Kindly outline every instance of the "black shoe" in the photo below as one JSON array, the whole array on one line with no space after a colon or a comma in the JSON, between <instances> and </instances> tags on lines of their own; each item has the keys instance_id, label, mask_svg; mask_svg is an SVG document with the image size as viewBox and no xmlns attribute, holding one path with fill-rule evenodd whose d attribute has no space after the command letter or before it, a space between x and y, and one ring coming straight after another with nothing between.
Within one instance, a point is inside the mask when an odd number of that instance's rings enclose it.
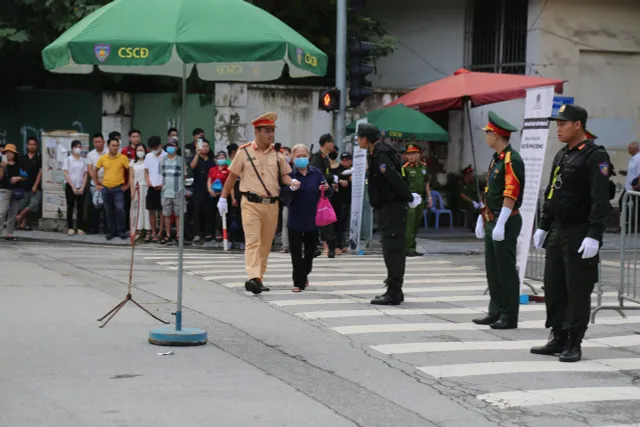
<instances>
[{"instance_id":1,"label":"black shoe","mask_svg":"<svg viewBox=\"0 0 640 427\"><path fill-rule=\"evenodd\" d=\"M399 305L403 302L404 298L402 291L387 291L386 293L371 300L371 304L376 305Z\"/></svg>"},{"instance_id":2,"label":"black shoe","mask_svg":"<svg viewBox=\"0 0 640 427\"><path fill-rule=\"evenodd\" d=\"M502 319L490 324L490 328L498 330L517 329L517 321L509 321Z\"/></svg>"},{"instance_id":3,"label":"black shoe","mask_svg":"<svg viewBox=\"0 0 640 427\"><path fill-rule=\"evenodd\" d=\"M580 332L570 332L567 344L564 350L560 355L559 360L561 362L567 362L571 363L580 361L582 356L581 347L581 342L584 335L584 331Z\"/></svg>"},{"instance_id":4,"label":"black shoe","mask_svg":"<svg viewBox=\"0 0 640 427\"><path fill-rule=\"evenodd\" d=\"M262 291L262 287L260 282L259 279L251 279L245 282L245 290L251 292L256 295L261 293Z\"/></svg>"},{"instance_id":5,"label":"black shoe","mask_svg":"<svg viewBox=\"0 0 640 427\"><path fill-rule=\"evenodd\" d=\"M320 249L316 249L316 251L314 253L313 258L316 258L322 255L322 251Z\"/></svg>"},{"instance_id":6,"label":"black shoe","mask_svg":"<svg viewBox=\"0 0 640 427\"><path fill-rule=\"evenodd\" d=\"M264 292L266 292L270 291L270 288L269 288L263 284L264 283L260 280L259 282L260 286L260 290Z\"/></svg>"},{"instance_id":7,"label":"black shoe","mask_svg":"<svg viewBox=\"0 0 640 427\"><path fill-rule=\"evenodd\" d=\"M498 317L486 316L487 317L472 319L473 323L480 325L490 325L494 323L500 319Z\"/></svg>"},{"instance_id":8,"label":"black shoe","mask_svg":"<svg viewBox=\"0 0 640 427\"><path fill-rule=\"evenodd\" d=\"M328 258L332 259L335 258L336 254L335 256L335 252L334 250L330 250L329 252L328 250Z\"/></svg>"},{"instance_id":9,"label":"black shoe","mask_svg":"<svg viewBox=\"0 0 640 427\"><path fill-rule=\"evenodd\" d=\"M556 355L563 352L567 343L568 339L568 335L566 331L560 331L552 330L549 336L548 342L542 346L536 346L531 348L530 351L532 354L552 356Z\"/></svg>"},{"instance_id":10,"label":"black shoe","mask_svg":"<svg viewBox=\"0 0 640 427\"><path fill-rule=\"evenodd\" d=\"M126 233L122 233L119 235L120 239L124 240L128 238L129 236L128 237Z\"/></svg>"},{"instance_id":11,"label":"black shoe","mask_svg":"<svg viewBox=\"0 0 640 427\"><path fill-rule=\"evenodd\" d=\"M110 241L111 240L114 238L114 235L110 234L108 234L105 236L106 240Z\"/></svg>"},{"instance_id":12,"label":"black shoe","mask_svg":"<svg viewBox=\"0 0 640 427\"><path fill-rule=\"evenodd\" d=\"M415 250L411 250L407 252L407 257L420 257L424 255L425 254L420 253Z\"/></svg>"}]
</instances>

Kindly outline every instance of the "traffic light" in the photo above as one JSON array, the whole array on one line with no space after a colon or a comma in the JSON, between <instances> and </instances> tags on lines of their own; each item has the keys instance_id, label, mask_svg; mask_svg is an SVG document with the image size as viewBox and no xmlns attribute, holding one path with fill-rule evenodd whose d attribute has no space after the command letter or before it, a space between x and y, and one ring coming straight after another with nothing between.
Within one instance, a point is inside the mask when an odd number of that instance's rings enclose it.
<instances>
[{"instance_id":1,"label":"traffic light","mask_svg":"<svg viewBox=\"0 0 640 427\"><path fill-rule=\"evenodd\" d=\"M349 68L350 90L349 95L350 105L352 108L360 105L367 97L372 95L375 91L366 83L366 76L370 74L374 71L374 66L367 61L375 47L374 43L361 41L357 37L352 37L350 43L350 59Z\"/></svg>"},{"instance_id":2,"label":"traffic light","mask_svg":"<svg viewBox=\"0 0 640 427\"><path fill-rule=\"evenodd\" d=\"M320 92L319 103L319 109L329 112L330 111L338 110L340 106L340 91L336 89L327 89Z\"/></svg>"}]
</instances>

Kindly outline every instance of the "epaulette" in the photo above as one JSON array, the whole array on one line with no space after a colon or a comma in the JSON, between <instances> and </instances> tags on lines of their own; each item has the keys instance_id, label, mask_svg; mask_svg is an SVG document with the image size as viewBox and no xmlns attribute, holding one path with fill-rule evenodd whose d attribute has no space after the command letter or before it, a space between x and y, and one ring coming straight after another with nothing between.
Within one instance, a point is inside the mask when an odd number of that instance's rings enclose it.
<instances>
[{"instance_id":1,"label":"epaulette","mask_svg":"<svg viewBox=\"0 0 640 427\"><path fill-rule=\"evenodd\" d=\"M249 143L245 144L239 147L239 149L244 149L244 148L249 146L253 143Z\"/></svg>"}]
</instances>

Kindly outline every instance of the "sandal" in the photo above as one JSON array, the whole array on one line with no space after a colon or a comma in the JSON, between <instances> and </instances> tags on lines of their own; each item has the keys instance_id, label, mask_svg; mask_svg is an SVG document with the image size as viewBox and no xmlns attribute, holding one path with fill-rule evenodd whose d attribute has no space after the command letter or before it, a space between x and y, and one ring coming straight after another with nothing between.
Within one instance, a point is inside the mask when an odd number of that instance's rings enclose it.
<instances>
[{"instance_id":1,"label":"sandal","mask_svg":"<svg viewBox=\"0 0 640 427\"><path fill-rule=\"evenodd\" d=\"M292 292L297 293L299 293L303 291L304 290L298 287L293 287Z\"/></svg>"},{"instance_id":2,"label":"sandal","mask_svg":"<svg viewBox=\"0 0 640 427\"><path fill-rule=\"evenodd\" d=\"M8 241L15 241L18 239L14 236L5 236L4 239Z\"/></svg>"}]
</instances>

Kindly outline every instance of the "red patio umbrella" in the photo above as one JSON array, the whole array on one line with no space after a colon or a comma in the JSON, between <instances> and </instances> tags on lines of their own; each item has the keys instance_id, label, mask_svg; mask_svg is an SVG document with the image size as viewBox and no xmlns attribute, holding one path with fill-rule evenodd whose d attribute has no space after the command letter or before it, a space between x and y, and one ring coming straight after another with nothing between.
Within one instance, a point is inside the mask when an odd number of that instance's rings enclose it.
<instances>
[{"instance_id":1,"label":"red patio umbrella","mask_svg":"<svg viewBox=\"0 0 640 427\"><path fill-rule=\"evenodd\" d=\"M424 113L463 108L466 100L470 102L473 107L526 97L526 89L549 86L555 86L556 93L562 93L564 81L560 80L530 76L475 72L471 72L465 69L458 69L453 75L425 85L391 102L387 106L400 104L417 109Z\"/></svg>"},{"instance_id":2,"label":"red patio umbrella","mask_svg":"<svg viewBox=\"0 0 640 427\"><path fill-rule=\"evenodd\" d=\"M460 68L453 75L425 85L408 93L388 104L385 107L401 104L414 108L424 113L464 108L466 114L470 137L474 171L477 171L476 157L469 110L474 107L526 97L526 90L539 87L554 86L556 93L562 93L564 81L533 76L475 72ZM478 177L476 172L476 189L479 200L482 200Z\"/></svg>"}]
</instances>

